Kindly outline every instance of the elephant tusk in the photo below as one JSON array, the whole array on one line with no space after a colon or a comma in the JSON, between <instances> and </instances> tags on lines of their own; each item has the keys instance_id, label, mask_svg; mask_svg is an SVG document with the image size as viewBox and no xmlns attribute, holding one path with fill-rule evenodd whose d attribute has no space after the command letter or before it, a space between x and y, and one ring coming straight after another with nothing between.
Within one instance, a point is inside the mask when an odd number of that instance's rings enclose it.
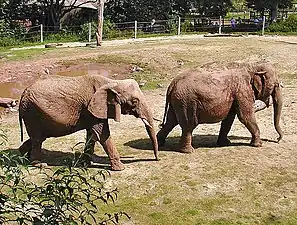
<instances>
[{"instance_id":1,"label":"elephant tusk","mask_svg":"<svg viewBox=\"0 0 297 225\"><path fill-rule=\"evenodd\" d=\"M144 124L149 127L152 128L153 128L145 118L141 118Z\"/></svg>"}]
</instances>

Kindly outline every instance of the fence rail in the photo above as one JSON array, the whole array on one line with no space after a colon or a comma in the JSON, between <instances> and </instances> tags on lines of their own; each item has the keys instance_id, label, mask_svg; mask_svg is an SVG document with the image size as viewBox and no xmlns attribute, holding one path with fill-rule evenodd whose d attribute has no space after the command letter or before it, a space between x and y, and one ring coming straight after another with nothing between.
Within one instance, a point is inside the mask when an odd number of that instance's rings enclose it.
<instances>
[{"instance_id":1,"label":"fence rail","mask_svg":"<svg viewBox=\"0 0 297 225\"><path fill-rule=\"evenodd\" d=\"M111 23L103 32L103 39L126 38L136 38L149 35L158 35L162 34L169 35L177 35L198 32L220 33L239 32L253 32L262 30L262 34L264 34L264 29L268 26L265 22L265 17L256 20L244 19L238 19L232 22L228 19L220 17L212 18L206 17L179 18L168 20L153 20L148 22L136 21L117 23ZM21 42L49 42L53 40L57 41L62 40L90 42L95 40L96 36L96 26L89 24L85 24L81 26L69 26L61 27L45 26L41 25L37 26L24 28L23 32L18 33L14 30L7 30L0 32L0 40L9 34L13 34L16 39Z\"/></svg>"}]
</instances>

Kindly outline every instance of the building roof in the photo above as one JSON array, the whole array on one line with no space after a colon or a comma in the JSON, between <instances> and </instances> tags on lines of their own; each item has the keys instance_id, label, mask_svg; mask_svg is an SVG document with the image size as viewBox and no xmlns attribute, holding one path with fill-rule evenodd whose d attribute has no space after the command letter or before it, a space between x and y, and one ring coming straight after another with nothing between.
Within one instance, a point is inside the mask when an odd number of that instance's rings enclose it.
<instances>
[{"instance_id":1,"label":"building roof","mask_svg":"<svg viewBox=\"0 0 297 225\"><path fill-rule=\"evenodd\" d=\"M97 10L97 1L91 0L65 0L65 6L75 6L81 8L88 8L92 9Z\"/></svg>"}]
</instances>

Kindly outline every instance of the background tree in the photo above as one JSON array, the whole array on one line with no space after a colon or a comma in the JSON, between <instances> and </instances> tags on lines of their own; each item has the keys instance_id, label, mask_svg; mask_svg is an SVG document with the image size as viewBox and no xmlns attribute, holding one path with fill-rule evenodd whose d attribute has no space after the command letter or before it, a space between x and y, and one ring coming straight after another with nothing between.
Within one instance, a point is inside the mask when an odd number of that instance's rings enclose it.
<instances>
[{"instance_id":1,"label":"background tree","mask_svg":"<svg viewBox=\"0 0 297 225\"><path fill-rule=\"evenodd\" d=\"M232 5L234 9L238 10L242 10L246 8L246 0L232 0Z\"/></svg>"},{"instance_id":2,"label":"background tree","mask_svg":"<svg viewBox=\"0 0 297 225\"><path fill-rule=\"evenodd\" d=\"M247 2L247 6L250 8L252 8L260 12L261 12L262 16L264 15L265 10L267 10L270 12L271 16L271 22L276 21L277 17L277 9L280 8L284 8L291 7L292 5L292 0L246 0Z\"/></svg>"},{"instance_id":3,"label":"background tree","mask_svg":"<svg viewBox=\"0 0 297 225\"><path fill-rule=\"evenodd\" d=\"M88 3L96 3L96 0L85 0L87 1L69 0L37 0L39 4L41 9L42 15L40 15L42 19L41 18L43 24L47 26L51 26L55 28L57 30L59 30L61 19L62 18L68 13L75 9L77 9L82 6Z\"/></svg>"},{"instance_id":4,"label":"background tree","mask_svg":"<svg viewBox=\"0 0 297 225\"><path fill-rule=\"evenodd\" d=\"M222 16L226 15L229 9L232 8L232 1L230 0L196 0L192 2L194 9L195 7L197 11L200 15L205 16L209 16L213 17Z\"/></svg>"},{"instance_id":5,"label":"background tree","mask_svg":"<svg viewBox=\"0 0 297 225\"><path fill-rule=\"evenodd\" d=\"M151 1L143 0L111 0L105 4L105 17L107 17L113 22L135 21L133 20L142 21L149 21L153 19L158 20L165 20L177 15L181 15L182 16L189 12L189 10L191 7L191 1L181 0L165 0L161 1L157 0L149 0Z\"/></svg>"}]
</instances>

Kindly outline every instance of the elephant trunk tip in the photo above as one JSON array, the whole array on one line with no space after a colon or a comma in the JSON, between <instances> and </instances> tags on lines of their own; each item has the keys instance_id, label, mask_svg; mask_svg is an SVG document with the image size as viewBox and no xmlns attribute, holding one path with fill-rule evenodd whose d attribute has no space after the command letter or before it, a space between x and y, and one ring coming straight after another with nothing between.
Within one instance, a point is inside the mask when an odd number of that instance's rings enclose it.
<instances>
[{"instance_id":1,"label":"elephant trunk tip","mask_svg":"<svg viewBox=\"0 0 297 225\"><path fill-rule=\"evenodd\" d=\"M279 134L279 137L277 139L277 143L278 143L282 140L283 136L283 134Z\"/></svg>"}]
</instances>

